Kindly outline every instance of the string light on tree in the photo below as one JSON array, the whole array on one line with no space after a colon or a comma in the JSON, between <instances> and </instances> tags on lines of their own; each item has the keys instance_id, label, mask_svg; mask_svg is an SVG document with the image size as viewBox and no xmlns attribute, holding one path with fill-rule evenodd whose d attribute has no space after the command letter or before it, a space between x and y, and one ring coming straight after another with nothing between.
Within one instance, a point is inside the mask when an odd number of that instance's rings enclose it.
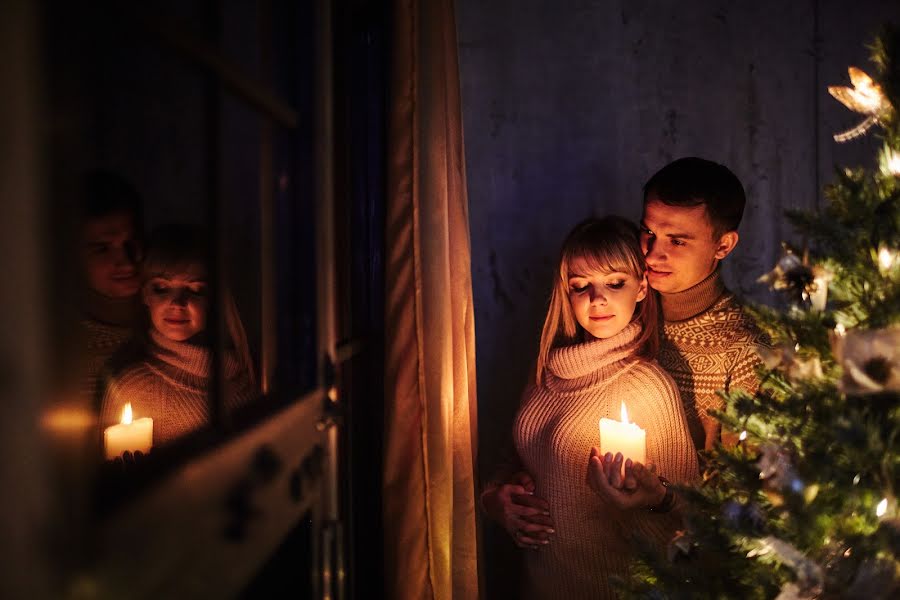
<instances>
[{"instance_id":1,"label":"string light on tree","mask_svg":"<svg viewBox=\"0 0 900 600\"><path fill-rule=\"evenodd\" d=\"M880 244L877 255L878 259L879 270L884 274L888 273L891 270L895 263L897 258L897 252L884 244Z\"/></svg>"},{"instance_id":2,"label":"string light on tree","mask_svg":"<svg viewBox=\"0 0 900 600\"><path fill-rule=\"evenodd\" d=\"M896 151L885 143L879 157L879 164L882 175L900 177L900 152Z\"/></svg>"}]
</instances>

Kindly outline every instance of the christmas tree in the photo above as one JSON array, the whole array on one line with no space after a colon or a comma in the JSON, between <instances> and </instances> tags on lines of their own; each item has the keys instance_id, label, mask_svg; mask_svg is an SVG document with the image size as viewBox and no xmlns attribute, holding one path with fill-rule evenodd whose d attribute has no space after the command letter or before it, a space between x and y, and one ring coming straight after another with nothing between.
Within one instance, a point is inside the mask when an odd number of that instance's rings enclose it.
<instances>
[{"instance_id":1,"label":"christmas tree","mask_svg":"<svg viewBox=\"0 0 900 600\"><path fill-rule=\"evenodd\" d=\"M724 394L725 408L717 415L726 430L739 434L740 443L708 454L701 483L679 490L686 505L685 527L670 543L666 558L647 554L622 592L628 598L776 598L780 600L823 598L900 598L900 335L900 142L900 31L887 27L872 46L873 77L852 66L849 70L852 87L830 87L829 93L865 119L851 130L834 136L839 143L864 135L881 135L878 169L839 169L834 183L825 189L826 205L820 212L790 212L788 216L803 244L797 251L787 245L774 270L760 278L784 295L784 305L749 309L772 340L772 348L762 350L761 386L754 396L740 390Z\"/></svg>"}]
</instances>

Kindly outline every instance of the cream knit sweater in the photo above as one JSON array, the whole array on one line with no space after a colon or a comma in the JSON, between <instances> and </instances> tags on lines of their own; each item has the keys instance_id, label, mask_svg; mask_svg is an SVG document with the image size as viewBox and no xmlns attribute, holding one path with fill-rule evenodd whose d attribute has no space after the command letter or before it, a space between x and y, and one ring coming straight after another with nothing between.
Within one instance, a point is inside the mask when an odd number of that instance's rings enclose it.
<instances>
[{"instance_id":1,"label":"cream knit sweater","mask_svg":"<svg viewBox=\"0 0 900 600\"><path fill-rule=\"evenodd\" d=\"M207 393L211 363L210 350L205 347L169 340L152 329L150 333L151 340L145 359L125 369L108 383L102 404L101 415L102 429L119 422L124 404L130 401L135 418L153 417L153 446L157 447L172 442L210 424L210 414ZM222 366L225 378L225 409L235 409L254 397L255 391L248 373L243 371L232 353L225 353Z\"/></svg>"},{"instance_id":2,"label":"cream knit sweater","mask_svg":"<svg viewBox=\"0 0 900 600\"><path fill-rule=\"evenodd\" d=\"M519 458L536 483L535 495L548 500L556 531L549 544L526 554L527 578L522 594L528 598L577 600L615 597L608 578L625 575L636 550L631 537L641 535L663 550L679 525L677 518L670 514L658 514L639 509L620 511L603 503L591 490L585 480L591 446L600 446L598 423L601 417L620 419L620 406L624 400L631 420L646 431L647 459L657 464L657 473L676 483L697 478L697 463L678 392L672 380L658 364L633 356L634 342L641 328L634 322L614 337L554 349L549 358L545 387L526 389L524 401L514 423L514 440Z\"/></svg>"}]
</instances>

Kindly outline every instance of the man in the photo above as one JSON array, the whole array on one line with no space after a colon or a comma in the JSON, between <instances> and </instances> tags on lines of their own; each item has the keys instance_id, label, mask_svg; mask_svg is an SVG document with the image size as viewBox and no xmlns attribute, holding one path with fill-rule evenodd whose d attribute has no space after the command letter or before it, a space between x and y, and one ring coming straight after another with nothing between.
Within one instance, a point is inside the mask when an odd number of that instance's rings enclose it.
<instances>
[{"instance_id":1,"label":"man","mask_svg":"<svg viewBox=\"0 0 900 600\"><path fill-rule=\"evenodd\" d=\"M86 176L81 201L80 257L82 280L80 304L86 365L85 383L93 394L97 378L106 362L120 346L130 338L136 313L140 279L138 269L141 252L141 201L139 195L124 179L110 172L94 171Z\"/></svg>"},{"instance_id":2,"label":"man","mask_svg":"<svg viewBox=\"0 0 900 600\"><path fill-rule=\"evenodd\" d=\"M738 300L724 287L718 264L730 254L739 241L738 228L745 206L745 193L738 178L726 167L704 159L689 157L674 161L653 175L644 187L641 241L647 262L649 285L660 293L664 322L659 362L673 377L679 389L693 440L698 450L711 449L719 439L721 424L707 412L724 406L718 391L742 388L753 394L757 388L756 366L760 361L755 348L768 342L749 316L745 315Z\"/></svg>"}]
</instances>

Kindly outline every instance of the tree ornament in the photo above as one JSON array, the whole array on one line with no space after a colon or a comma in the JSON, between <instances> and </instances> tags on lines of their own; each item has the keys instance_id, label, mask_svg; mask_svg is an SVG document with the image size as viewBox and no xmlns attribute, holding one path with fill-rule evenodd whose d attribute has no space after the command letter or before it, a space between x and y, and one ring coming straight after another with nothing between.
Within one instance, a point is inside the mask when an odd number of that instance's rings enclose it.
<instances>
[{"instance_id":1,"label":"tree ornament","mask_svg":"<svg viewBox=\"0 0 900 600\"><path fill-rule=\"evenodd\" d=\"M808 379L820 379L824 376L819 356L813 356L806 358L799 356L795 346L788 344L772 347L758 347L757 351L766 367L770 369L777 369L785 373L787 377L793 381L800 381Z\"/></svg>"},{"instance_id":2,"label":"tree ornament","mask_svg":"<svg viewBox=\"0 0 900 600\"><path fill-rule=\"evenodd\" d=\"M868 132L874 125L879 124L889 116L892 111L892 107L880 86L861 70L852 66L847 69L853 87L839 86L829 86L828 90L831 95L851 110L867 117L856 126L848 130L833 136L836 142L842 143L859 137Z\"/></svg>"},{"instance_id":3,"label":"tree ornament","mask_svg":"<svg viewBox=\"0 0 900 600\"><path fill-rule=\"evenodd\" d=\"M678 530L669 542L667 546L666 554L669 562L673 563L682 558L689 557L694 546L694 541L692 536L686 530Z\"/></svg>"},{"instance_id":4,"label":"tree ornament","mask_svg":"<svg viewBox=\"0 0 900 600\"><path fill-rule=\"evenodd\" d=\"M762 487L773 504L777 506L783 502L782 494L786 492L803 495L806 488L804 483L797 474L793 464L791 453L786 448L771 442L762 445L760 449L760 457L756 463L759 470L759 478L763 483Z\"/></svg>"},{"instance_id":5,"label":"tree ornament","mask_svg":"<svg viewBox=\"0 0 900 600\"><path fill-rule=\"evenodd\" d=\"M760 533L764 530L766 521L765 514L759 505L754 502L748 502L744 503L735 500L731 500L722 506L722 515L732 528L737 529L748 529Z\"/></svg>"},{"instance_id":6,"label":"tree ornament","mask_svg":"<svg viewBox=\"0 0 900 600\"><path fill-rule=\"evenodd\" d=\"M827 302L828 285L833 278L833 273L821 265L812 266L812 271L813 279L812 283L807 285L806 291L810 300L813 309L820 312L825 310Z\"/></svg>"},{"instance_id":7,"label":"tree ornament","mask_svg":"<svg viewBox=\"0 0 900 600\"><path fill-rule=\"evenodd\" d=\"M773 290L787 292L792 301L799 304L810 299L807 289L814 283L814 277L812 269L802 261L786 243L782 243L782 253L772 270L758 278L757 282L766 284Z\"/></svg>"},{"instance_id":8,"label":"tree ornament","mask_svg":"<svg viewBox=\"0 0 900 600\"><path fill-rule=\"evenodd\" d=\"M863 331L851 330L842 335L830 335L832 351L836 359L843 368L843 376L840 382L841 390L848 394L864 395L889 391L900 391L900 326L894 326L884 329Z\"/></svg>"},{"instance_id":9,"label":"tree ornament","mask_svg":"<svg viewBox=\"0 0 900 600\"><path fill-rule=\"evenodd\" d=\"M824 589L824 574L822 569L817 563L806 556L792 544L773 536L768 536L759 540L758 546L748 553L748 557L761 556L768 554L776 555L781 563L793 570L796 575L796 581L785 585L778 597L784 599L791 598L810 599L819 597Z\"/></svg>"}]
</instances>

